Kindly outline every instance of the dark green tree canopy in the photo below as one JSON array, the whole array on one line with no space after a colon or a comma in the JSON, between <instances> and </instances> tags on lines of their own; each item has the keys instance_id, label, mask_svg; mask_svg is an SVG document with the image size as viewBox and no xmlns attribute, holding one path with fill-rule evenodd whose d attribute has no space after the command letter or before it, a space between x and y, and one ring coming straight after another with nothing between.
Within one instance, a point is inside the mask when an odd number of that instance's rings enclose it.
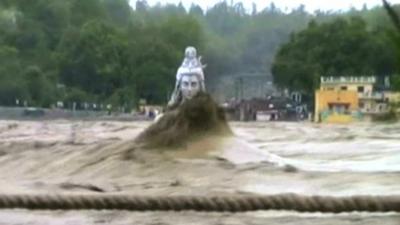
<instances>
[{"instance_id":1,"label":"dark green tree canopy","mask_svg":"<svg viewBox=\"0 0 400 225\"><path fill-rule=\"evenodd\" d=\"M343 13L330 13L318 12L310 14L301 6L286 14L272 3L266 9L247 9L239 2L222 1L207 10L194 4L187 10L180 4L159 4L150 6L146 0L129 1L123 0L1 0L0 5L0 105L15 105L17 101L25 101L31 106L49 107L58 101L63 101L70 105L74 102L106 103L118 107L133 108L143 98L152 104L162 104L166 102L174 86L176 69L181 62L185 46L195 46L207 65L205 71L208 90L225 93L228 88L218 86L224 78L234 80L237 74L259 73L269 77L272 69L276 85L295 90L311 91L317 86L320 75L389 75L393 73L395 65L400 62L393 52L400 45L390 39L387 30L391 26L389 18L381 7ZM400 8L393 6L395 13ZM396 32L392 32L392 37L397 37Z\"/></svg>"},{"instance_id":2,"label":"dark green tree canopy","mask_svg":"<svg viewBox=\"0 0 400 225\"><path fill-rule=\"evenodd\" d=\"M272 70L275 83L280 86L295 90L311 93L318 87L320 76L366 76L370 75L381 76L385 76L393 74L395 68L394 53L388 45L388 41L385 40L385 32L377 30L373 31L369 30L365 21L359 17L354 17L347 19L343 18L339 18L327 23L318 24L317 22L311 21L306 29L297 33L292 34L289 42L281 47L275 58Z\"/></svg>"}]
</instances>

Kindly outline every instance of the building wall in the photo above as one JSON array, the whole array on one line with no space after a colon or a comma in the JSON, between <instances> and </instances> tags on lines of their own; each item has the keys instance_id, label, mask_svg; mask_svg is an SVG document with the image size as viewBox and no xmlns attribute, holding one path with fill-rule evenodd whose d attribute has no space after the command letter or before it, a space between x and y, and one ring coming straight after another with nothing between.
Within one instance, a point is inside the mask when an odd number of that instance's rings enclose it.
<instances>
[{"instance_id":1,"label":"building wall","mask_svg":"<svg viewBox=\"0 0 400 225\"><path fill-rule=\"evenodd\" d=\"M345 103L349 104L349 109L352 110L357 110L358 108L359 101L357 92L353 91L332 91L318 90L316 93L316 97L318 97L318 104L315 104L318 106L317 110L320 111L329 107L329 103Z\"/></svg>"},{"instance_id":2,"label":"building wall","mask_svg":"<svg viewBox=\"0 0 400 225\"><path fill-rule=\"evenodd\" d=\"M338 91L342 90L342 87L346 87L346 90L350 91L354 91L359 92L358 89L358 87L363 87L364 91L363 89L362 93L372 93L373 91L373 85L371 84L354 83L350 84L345 84L338 83L334 84L322 84L321 86L321 90L332 90Z\"/></svg>"},{"instance_id":3,"label":"building wall","mask_svg":"<svg viewBox=\"0 0 400 225\"><path fill-rule=\"evenodd\" d=\"M385 102L381 102L376 100L378 99L361 99L359 100L361 105L360 107L360 111L365 114L378 114L387 112L389 108L388 109L388 104Z\"/></svg>"},{"instance_id":4,"label":"building wall","mask_svg":"<svg viewBox=\"0 0 400 225\"><path fill-rule=\"evenodd\" d=\"M329 116L326 121L323 122L332 123L349 123L353 121L353 117L350 115L345 115L336 114Z\"/></svg>"},{"instance_id":5,"label":"building wall","mask_svg":"<svg viewBox=\"0 0 400 225\"><path fill-rule=\"evenodd\" d=\"M384 96L386 100L387 99L389 103L400 103L400 92L384 92Z\"/></svg>"},{"instance_id":6,"label":"building wall","mask_svg":"<svg viewBox=\"0 0 400 225\"><path fill-rule=\"evenodd\" d=\"M376 78L374 77L366 77L363 76L359 77L321 77L321 90L337 90L335 91L343 90L344 86L346 90L351 91L355 91L359 93L372 93L373 91L373 86L376 82ZM359 90L359 87L363 87L363 90Z\"/></svg>"},{"instance_id":7,"label":"building wall","mask_svg":"<svg viewBox=\"0 0 400 225\"><path fill-rule=\"evenodd\" d=\"M349 106L349 110L352 111L357 111L359 106L359 102L358 95L357 91L341 91L321 90L317 90L315 96L315 121L319 122L320 120L321 113L329 110L329 104L348 104Z\"/></svg>"},{"instance_id":8,"label":"building wall","mask_svg":"<svg viewBox=\"0 0 400 225\"><path fill-rule=\"evenodd\" d=\"M338 91L343 90L343 86L347 91L354 91L358 93L359 105L360 112L367 114L376 114L383 113L387 112L387 105L385 101L383 93L379 92L374 92L374 85L376 82L376 77L325 77L321 79L321 90L334 90Z\"/></svg>"}]
</instances>

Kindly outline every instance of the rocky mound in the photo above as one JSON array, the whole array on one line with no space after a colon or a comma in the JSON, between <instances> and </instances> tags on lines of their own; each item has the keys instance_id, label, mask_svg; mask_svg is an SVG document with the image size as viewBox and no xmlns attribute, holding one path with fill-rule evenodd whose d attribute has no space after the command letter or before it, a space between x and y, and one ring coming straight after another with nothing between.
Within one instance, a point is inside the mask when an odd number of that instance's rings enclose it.
<instances>
[{"instance_id":1,"label":"rocky mound","mask_svg":"<svg viewBox=\"0 0 400 225\"><path fill-rule=\"evenodd\" d=\"M146 148L159 148L178 147L183 145L187 142L206 135L228 135L232 134L231 130L226 120L224 112L207 93L199 93L199 94L174 109L169 110L156 122L146 129L134 140L143 147Z\"/></svg>"}]
</instances>

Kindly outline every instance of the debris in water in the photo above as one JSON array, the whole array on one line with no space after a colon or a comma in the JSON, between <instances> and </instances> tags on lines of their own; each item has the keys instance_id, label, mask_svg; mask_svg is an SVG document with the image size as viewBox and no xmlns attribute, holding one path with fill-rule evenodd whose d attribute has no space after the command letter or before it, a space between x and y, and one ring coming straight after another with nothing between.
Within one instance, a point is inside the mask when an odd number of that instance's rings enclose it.
<instances>
[{"instance_id":1,"label":"debris in water","mask_svg":"<svg viewBox=\"0 0 400 225\"><path fill-rule=\"evenodd\" d=\"M100 193L106 192L105 190L101 188L91 184L82 184L66 183L62 183L58 186L60 186L60 188L68 190L77 189L82 189L97 192L102 192Z\"/></svg>"},{"instance_id":2,"label":"debris in water","mask_svg":"<svg viewBox=\"0 0 400 225\"><path fill-rule=\"evenodd\" d=\"M287 165L284 166L283 170L286 172L293 173L298 172L298 168L295 167L295 166L287 164Z\"/></svg>"}]
</instances>

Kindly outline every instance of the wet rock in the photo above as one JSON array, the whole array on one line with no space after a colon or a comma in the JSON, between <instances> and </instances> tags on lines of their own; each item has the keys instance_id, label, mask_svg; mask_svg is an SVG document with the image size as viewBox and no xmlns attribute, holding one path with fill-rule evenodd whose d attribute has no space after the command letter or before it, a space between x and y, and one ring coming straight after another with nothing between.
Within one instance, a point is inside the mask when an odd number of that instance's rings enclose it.
<instances>
[{"instance_id":1,"label":"wet rock","mask_svg":"<svg viewBox=\"0 0 400 225\"><path fill-rule=\"evenodd\" d=\"M6 127L9 129L9 130L18 128L18 124L14 123L10 124Z\"/></svg>"},{"instance_id":2,"label":"wet rock","mask_svg":"<svg viewBox=\"0 0 400 225\"><path fill-rule=\"evenodd\" d=\"M33 146L35 149L39 149L51 147L57 144L54 142L45 142L35 141L33 145Z\"/></svg>"},{"instance_id":3,"label":"wet rock","mask_svg":"<svg viewBox=\"0 0 400 225\"><path fill-rule=\"evenodd\" d=\"M283 171L290 173L293 173L298 172L298 168L294 167L296 166L290 165L285 165L283 169Z\"/></svg>"},{"instance_id":4,"label":"wet rock","mask_svg":"<svg viewBox=\"0 0 400 225\"><path fill-rule=\"evenodd\" d=\"M179 147L183 146L194 139L207 135L215 136L216 135L231 135L232 132L226 120L224 112L211 97L211 96L205 93L199 93L197 96L185 102L175 109L167 111L160 119L145 130L136 138L136 142L140 144L144 148L152 148Z\"/></svg>"},{"instance_id":5,"label":"wet rock","mask_svg":"<svg viewBox=\"0 0 400 225\"><path fill-rule=\"evenodd\" d=\"M182 185L181 181L177 180L174 181L169 184L170 187L174 187L181 186Z\"/></svg>"},{"instance_id":6,"label":"wet rock","mask_svg":"<svg viewBox=\"0 0 400 225\"><path fill-rule=\"evenodd\" d=\"M94 185L90 184L78 184L70 183L66 182L68 183L62 183L58 186L62 189L71 190L76 189L80 189L87 190L95 192L107 192L104 189Z\"/></svg>"}]
</instances>

